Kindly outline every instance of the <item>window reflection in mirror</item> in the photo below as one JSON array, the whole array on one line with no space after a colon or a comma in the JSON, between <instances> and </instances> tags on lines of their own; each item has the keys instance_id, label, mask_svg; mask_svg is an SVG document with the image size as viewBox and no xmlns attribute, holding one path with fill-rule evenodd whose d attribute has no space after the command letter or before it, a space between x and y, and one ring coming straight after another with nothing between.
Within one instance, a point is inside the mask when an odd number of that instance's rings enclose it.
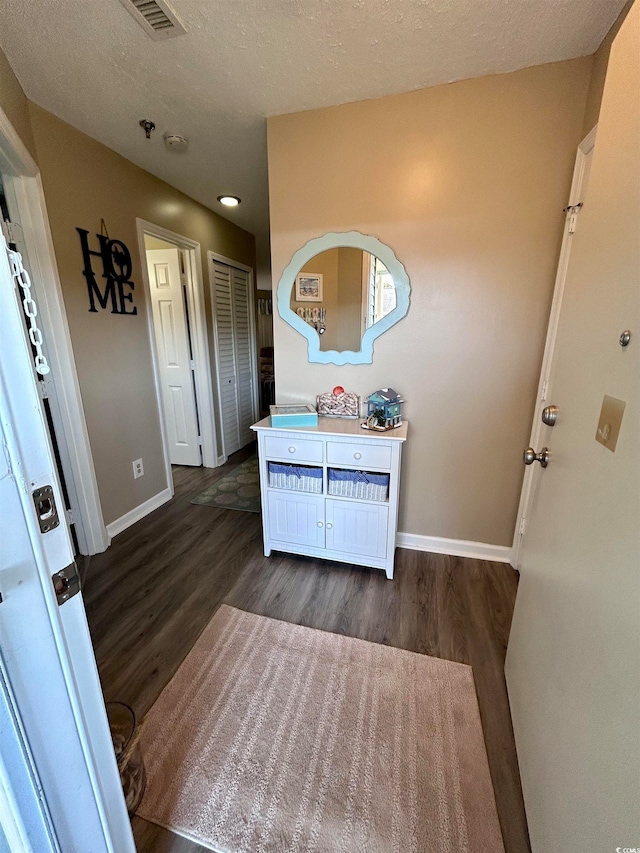
<instances>
[{"instance_id":1,"label":"window reflection in mirror","mask_svg":"<svg viewBox=\"0 0 640 853\"><path fill-rule=\"evenodd\" d=\"M362 333L396 308L396 289L391 275L381 260L368 252L353 247L340 247L327 250L315 256L300 269L292 289L290 308L320 334L320 351L335 350L339 352L360 350Z\"/></svg>"}]
</instances>

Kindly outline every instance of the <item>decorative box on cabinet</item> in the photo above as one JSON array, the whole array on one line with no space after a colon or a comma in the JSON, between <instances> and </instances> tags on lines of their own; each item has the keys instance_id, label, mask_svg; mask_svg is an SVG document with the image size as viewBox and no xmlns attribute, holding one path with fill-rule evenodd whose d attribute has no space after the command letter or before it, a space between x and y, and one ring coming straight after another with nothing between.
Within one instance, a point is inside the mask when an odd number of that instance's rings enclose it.
<instances>
[{"instance_id":1,"label":"decorative box on cabinet","mask_svg":"<svg viewBox=\"0 0 640 853\"><path fill-rule=\"evenodd\" d=\"M389 579L393 578L402 446L407 437L408 423L387 432L364 431L359 420L340 420L320 417L317 427L286 429L272 427L268 417L253 425L258 437L264 545L265 556L276 550L383 569ZM333 495L328 490L330 469L364 472L364 482L367 473L388 476L387 500L380 500L381 488L369 490L379 499ZM322 471L322 493L314 493L272 486L268 474L270 462L300 465L301 476L311 467ZM360 489L358 494L370 494L368 489Z\"/></svg>"}]
</instances>

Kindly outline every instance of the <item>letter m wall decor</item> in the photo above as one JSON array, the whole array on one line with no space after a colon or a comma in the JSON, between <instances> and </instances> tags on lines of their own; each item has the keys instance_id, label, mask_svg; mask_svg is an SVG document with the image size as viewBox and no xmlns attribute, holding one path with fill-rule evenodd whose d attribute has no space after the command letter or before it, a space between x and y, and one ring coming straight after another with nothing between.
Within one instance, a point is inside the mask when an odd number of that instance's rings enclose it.
<instances>
[{"instance_id":1,"label":"letter m wall decor","mask_svg":"<svg viewBox=\"0 0 640 853\"><path fill-rule=\"evenodd\" d=\"M131 254L125 244L118 240L109 238L102 234L96 234L99 245L98 251L89 248L89 231L78 228L84 262L83 274L87 282L90 313L97 313L96 300L99 307L105 311L110 304L112 314L137 315L137 308L133 304L133 292L135 285L130 279L132 268ZM92 257L100 257L104 282L101 290L92 267Z\"/></svg>"}]
</instances>

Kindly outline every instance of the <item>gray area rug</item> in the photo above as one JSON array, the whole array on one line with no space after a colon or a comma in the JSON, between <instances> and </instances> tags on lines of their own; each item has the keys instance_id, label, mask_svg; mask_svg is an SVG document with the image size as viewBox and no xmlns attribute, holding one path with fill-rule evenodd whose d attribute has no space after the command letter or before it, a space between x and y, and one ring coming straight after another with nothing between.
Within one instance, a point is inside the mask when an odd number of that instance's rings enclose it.
<instances>
[{"instance_id":1,"label":"gray area rug","mask_svg":"<svg viewBox=\"0 0 640 853\"><path fill-rule=\"evenodd\" d=\"M222 605L146 718L141 740L149 784L137 814L220 853L355 853L503 853L471 667L258 616Z\"/></svg>"},{"instance_id":2,"label":"gray area rug","mask_svg":"<svg viewBox=\"0 0 640 853\"><path fill-rule=\"evenodd\" d=\"M258 458L254 455L238 466L191 501L194 504L212 506L258 513L261 511Z\"/></svg>"}]
</instances>

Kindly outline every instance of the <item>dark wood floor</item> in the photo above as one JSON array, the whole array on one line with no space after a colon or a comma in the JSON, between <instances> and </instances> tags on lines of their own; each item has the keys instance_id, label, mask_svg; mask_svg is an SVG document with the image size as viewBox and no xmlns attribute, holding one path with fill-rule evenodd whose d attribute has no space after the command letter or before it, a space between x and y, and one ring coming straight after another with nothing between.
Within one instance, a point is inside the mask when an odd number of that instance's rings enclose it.
<instances>
[{"instance_id":1,"label":"dark wood floor","mask_svg":"<svg viewBox=\"0 0 640 853\"><path fill-rule=\"evenodd\" d=\"M251 612L472 665L506 853L526 853L530 850L503 670L505 653L517 587L517 573L508 565L398 549L394 581L387 580L383 572L319 560L275 553L269 558L263 557L260 515L190 504L190 499L252 453L251 446L233 456L223 469L174 468L175 498L118 537L104 554L85 559L81 565L88 618L106 700L125 700L144 716L222 602ZM132 823L139 853L194 853L205 849L136 817Z\"/></svg>"}]
</instances>

